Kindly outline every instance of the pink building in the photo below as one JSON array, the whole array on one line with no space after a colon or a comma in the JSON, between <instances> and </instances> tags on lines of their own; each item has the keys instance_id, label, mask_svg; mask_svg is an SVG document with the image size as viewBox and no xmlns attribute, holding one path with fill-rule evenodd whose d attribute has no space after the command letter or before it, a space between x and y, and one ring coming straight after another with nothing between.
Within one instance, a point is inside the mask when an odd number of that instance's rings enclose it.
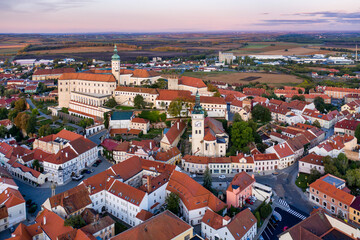
<instances>
[{"instance_id":1,"label":"pink building","mask_svg":"<svg viewBox=\"0 0 360 240\"><path fill-rule=\"evenodd\" d=\"M254 177L249 175L245 172L241 172L236 175L235 176L229 186L226 192L227 198L227 203L228 207L234 206L235 207L242 207L245 202L245 200L252 196L252 187L255 182L255 181Z\"/></svg>"}]
</instances>

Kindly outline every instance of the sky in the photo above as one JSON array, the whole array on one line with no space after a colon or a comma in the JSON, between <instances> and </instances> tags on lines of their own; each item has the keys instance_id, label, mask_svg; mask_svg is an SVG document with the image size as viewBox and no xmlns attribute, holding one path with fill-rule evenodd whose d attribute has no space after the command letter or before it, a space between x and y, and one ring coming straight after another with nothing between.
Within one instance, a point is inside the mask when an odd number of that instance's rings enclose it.
<instances>
[{"instance_id":1,"label":"sky","mask_svg":"<svg viewBox=\"0 0 360 240\"><path fill-rule=\"evenodd\" d=\"M196 32L219 31L360 31L360 0L226 0L125 0L0 0L0 33L78 33L101 32Z\"/></svg>"}]
</instances>

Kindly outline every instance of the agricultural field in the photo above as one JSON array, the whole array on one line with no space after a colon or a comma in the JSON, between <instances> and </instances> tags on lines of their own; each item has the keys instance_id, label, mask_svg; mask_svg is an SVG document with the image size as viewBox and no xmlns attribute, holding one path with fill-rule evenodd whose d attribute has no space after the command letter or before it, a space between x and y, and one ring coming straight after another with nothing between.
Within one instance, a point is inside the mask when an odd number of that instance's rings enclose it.
<instances>
[{"instance_id":1,"label":"agricultural field","mask_svg":"<svg viewBox=\"0 0 360 240\"><path fill-rule=\"evenodd\" d=\"M251 42L237 49L230 50L230 52L234 52L234 54L238 56L242 56L251 54L258 55L283 55L287 56L292 55L301 55L322 54L326 54L330 52L326 50L320 50L320 45L314 44L316 45L310 45L295 43L271 42Z\"/></svg>"},{"instance_id":2,"label":"agricultural field","mask_svg":"<svg viewBox=\"0 0 360 240\"><path fill-rule=\"evenodd\" d=\"M243 84L247 84L257 82L262 83L266 83L271 86L294 85L302 83L303 81L302 79L292 75L283 74L269 73L253 73L231 72L212 72L208 73L198 72L185 72L184 75L201 78L206 81L223 82L230 84L237 83Z\"/></svg>"}]
</instances>

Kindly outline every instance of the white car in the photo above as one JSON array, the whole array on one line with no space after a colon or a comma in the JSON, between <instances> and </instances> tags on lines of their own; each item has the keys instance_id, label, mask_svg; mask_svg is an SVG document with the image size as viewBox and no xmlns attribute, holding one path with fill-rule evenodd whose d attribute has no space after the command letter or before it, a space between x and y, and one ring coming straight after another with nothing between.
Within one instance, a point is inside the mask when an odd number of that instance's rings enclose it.
<instances>
[{"instance_id":1,"label":"white car","mask_svg":"<svg viewBox=\"0 0 360 240\"><path fill-rule=\"evenodd\" d=\"M221 179L225 179L227 177L224 175L220 175L219 178Z\"/></svg>"},{"instance_id":2,"label":"white car","mask_svg":"<svg viewBox=\"0 0 360 240\"><path fill-rule=\"evenodd\" d=\"M82 175L77 175L79 176L74 176L73 175L72 180L77 181L81 180L84 176Z\"/></svg>"},{"instance_id":3,"label":"white car","mask_svg":"<svg viewBox=\"0 0 360 240\"><path fill-rule=\"evenodd\" d=\"M198 176L196 174L192 174L191 177L194 178Z\"/></svg>"}]
</instances>

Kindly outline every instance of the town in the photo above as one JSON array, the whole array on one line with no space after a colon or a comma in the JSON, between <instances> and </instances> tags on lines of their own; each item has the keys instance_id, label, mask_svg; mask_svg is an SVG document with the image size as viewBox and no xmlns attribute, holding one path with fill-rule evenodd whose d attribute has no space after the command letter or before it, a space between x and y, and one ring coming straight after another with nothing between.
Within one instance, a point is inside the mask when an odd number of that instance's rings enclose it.
<instances>
[{"instance_id":1,"label":"town","mask_svg":"<svg viewBox=\"0 0 360 240\"><path fill-rule=\"evenodd\" d=\"M360 147L360 89L315 83L325 77L328 82L335 78L356 79L360 77L355 68L352 74L340 74L344 64L355 64L358 60L357 46L355 53L346 57L296 56L285 60L284 56L264 55L240 57L230 52L219 52L215 60L201 59L191 63L187 60L162 60L159 56L140 64L123 63L115 43L112 58L99 64L79 62L75 59L46 60L36 59L18 59L11 62L2 60L1 72L0 147L0 222L1 238L15 239L299 239L298 234L318 239L360 239L360 174ZM307 80L297 85L272 86L270 82L256 82L257 77L248 77L248 84L206 80L186 73L223 73L236 71L253 73L249 66L260 69L265 65L273 67L309 69ZM321 67L305 67L301 64L315 64ZM182 69L186 65L192 69Z\"/></svg>"}]
</instances>

